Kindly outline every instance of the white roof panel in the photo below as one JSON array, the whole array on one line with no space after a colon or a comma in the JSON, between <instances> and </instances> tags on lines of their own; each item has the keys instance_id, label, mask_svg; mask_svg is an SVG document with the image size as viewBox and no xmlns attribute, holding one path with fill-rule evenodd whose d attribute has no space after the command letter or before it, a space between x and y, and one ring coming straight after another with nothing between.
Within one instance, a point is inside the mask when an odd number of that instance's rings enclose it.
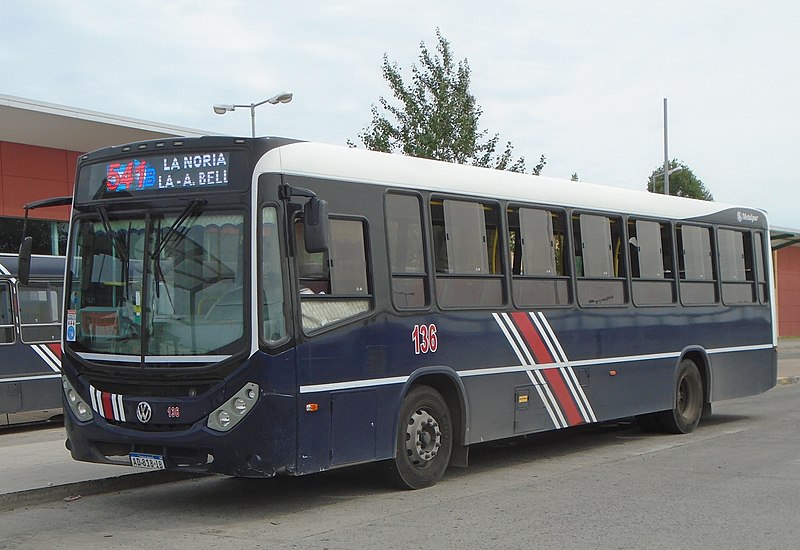
<instances>
[{"instance_id":1,"label":"white roof panel","mask_svg":"<svg viewBox=\"0 0 800 550\"><path fill-rule=\"evenodd\" d=\"M391 186L553 205L569 206L582 209L604 210L639 215L682 219L706 216L734 207L763 213L754 208L655 194L648 192L558 179L416 158L395 154L381 153L360 149L306 142L300 142L279 147L268 152L257 167L257 172L275 172Z\"/></svg>"}]
</instances>

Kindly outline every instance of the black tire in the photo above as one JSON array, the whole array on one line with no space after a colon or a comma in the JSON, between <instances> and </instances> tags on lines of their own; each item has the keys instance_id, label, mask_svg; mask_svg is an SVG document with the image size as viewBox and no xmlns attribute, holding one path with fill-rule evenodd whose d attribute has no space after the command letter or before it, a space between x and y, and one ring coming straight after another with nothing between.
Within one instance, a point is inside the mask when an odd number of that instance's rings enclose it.
<instances>
[{"instance_id":1,"label":"black tire","mask_svg":"<svg viewBox=\"0 0 800 550\"><path fill-rule=\"evenodd\" d=\"M675 392L675 405L673 409L656 413L659 422L665 432L679 434L685 434L694 431L700 421L704 408L705 402L702 379L697 365L689 359L684 359L679 366Z\"/></svg>"},{"instance_id":2,"label":"black tire","mask_svg":"<svg viewBox=\"0 0 800 550\"><path fill-rule=\"evenodd\" d=\"M403 489L417 489L432 486L442 478L448 465L452 449L452 424L450 410L440 393L428 386L418 386L410 391L403 401L398 419L396 456L386 463L389 481Z\"/></svg>"},{"instance_id":3,"label":"black tire","mask_svg":"<svg viewBox=\"0 0 800 550\"><path fill-rule=\"evenodd\" d=\"M660 422L658 418L658 413L651 413L648 414L636 416L636 421L638 425L643 432L663 432Z\"/></svg>"}]
</instances>

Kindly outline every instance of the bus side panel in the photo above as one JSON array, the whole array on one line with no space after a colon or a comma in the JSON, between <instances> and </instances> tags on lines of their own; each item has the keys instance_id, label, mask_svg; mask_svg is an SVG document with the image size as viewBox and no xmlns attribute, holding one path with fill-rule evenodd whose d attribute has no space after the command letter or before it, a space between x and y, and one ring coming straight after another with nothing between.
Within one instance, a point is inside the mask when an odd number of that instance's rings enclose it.
<instances>
[{"instance_id":1,"label":"bus side panel","mask_svg":"<svg viewBox=\"0 0 800 550\"><path fill-rule=\"evenodd\" d=\"M712 376L711 401L715 401L762 393L775 386L777 379L777 350L773 349L744 352L738 352L714 354L710 358Z\"/></svg>"},{"instance_id":2,"label":"bus side panel","mask_svg":"<svg viewBox=\"0 0 800 550\"><path fill-rule=\"evenodd\" d=\"M298 473L308 473L346 464L393 457L395 421L400 402L399 395L402 384L379 383L360 388L365 380L380 380L391 375L389 366L398 349L393 344L398 334L385 329L396 324L374 323L361 320L342 326L304 342L297 348L300 391L298 406ZM336 384L331 390L324 386L317 392L313 386L321 384Z\"/></svg>"},{"instance_id":3,"label":"bus side panel","mask_svg":"<svg viewBox=\"0 0 800 550\"><path fill-rule=\"evenodd\" d=\"M519 434L549 430L556 427L547 412L545 405L538 392L542 388L542 384L533 384L525 372L496 375L467 377L463 379L464 386L469 396L470 407L469 426L469 443L476 443L514 436Z\"/></svg>"},{"instance_id":4,"label":"bus side panel","mask_svg":"<svg viewBox=\"0 0 800 550\"><path fill-rule=\"evenodd\" d=\"M41 411L48 411L43 419L60 413L61 403L61 382L58 370L58 358L42 344L29 345L18 341L14 345L0 346L0 409L0 413L23 413ZM39 420L35 415L19 415L9 419L12 423ZM34 346L40 351L35 351Z\"/></svg>"},{"instance_id":5,"label":"bus side panel","mask_svg":"<svg viewBox=\"0 0 800 550\"><path fill-rule=\"evenodd\" d=\"M56 410L56 414L60 413L61 403L61 378L58 376L54 378L37 379L20 382L21 411ZM13 411L3 411L6 412L15 412Z\"/></svg>"}]
</instances>

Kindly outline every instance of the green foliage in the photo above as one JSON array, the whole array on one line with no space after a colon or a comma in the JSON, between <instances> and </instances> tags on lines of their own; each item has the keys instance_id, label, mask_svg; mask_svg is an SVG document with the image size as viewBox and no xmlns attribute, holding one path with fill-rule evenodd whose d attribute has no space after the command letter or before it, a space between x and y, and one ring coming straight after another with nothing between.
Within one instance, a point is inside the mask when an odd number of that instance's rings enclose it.
<instances>
[{"instance_id":1,"label":"green foliage","mask_svg":"<svg viewBox=\"0 0 800 550\"><path fill-rule=\"evenodd\" d=\"M574 172L571 177L571 181L576 182L580 181L577 172Z\"/></svg>"},{"instance_id":2,"label":"green foliage","mask_svg":"<svg viewBox=\"0 0 800 550\"><path fill-rule=\"evenodd\" d=\"M498 152L499 135L495 134L487 139L488 131L478 129L482 110L469 90L471 72L467 60L455 62L449 43L437 28L436 54L430 51L424 42L420 43L419 66L411 65L412 83L406 84L398 64L389 60L388 55L384 53L382 71L397 104L391 102L382 96L379 100L380 106L372 105L372 120L359 135L364 146L371 150L386 152L401 152L406 155L520 172L525 172L525 157L514 158L513 147L510 141L506 143L502 153ZM533 169L533 173L539 175L547 161L542 154L539 162Z\"/></svg>"},{"instance_id":3,"label":"green foliage","mask_svg":"<svg viewBox=\"0 0 800 550\"><path fill-rule=\"evenodd\" d=\"M692 198L709 201L714 200L712 195L705 185L692 171L686 164L681 162L676 159L669 161L669 167L670 171L680 168L669 175L669 194L675 196ZM663 194L664 186L663 165L653 171L648 180L647 187L648 191Z\"/></svg>"}]
</instances>

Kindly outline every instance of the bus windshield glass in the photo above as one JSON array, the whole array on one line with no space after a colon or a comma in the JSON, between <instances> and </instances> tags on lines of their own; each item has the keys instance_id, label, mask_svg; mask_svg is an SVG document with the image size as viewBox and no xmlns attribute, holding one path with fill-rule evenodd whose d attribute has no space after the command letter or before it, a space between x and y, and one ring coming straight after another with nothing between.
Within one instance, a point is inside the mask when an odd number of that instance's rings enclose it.
<instances>
[{"instance_id":1,"label":"bus windshield glass","mask_svg":"<svg viewBox=\"0 0 800 550\"><path fill-rule=\"evenodd\" d=\"M169 362L178 361L180 356L231 354L243 347L244 332L244 214L234 211L206 212L198 202L192 202L181 212L133 217L108 213L100 207L96 216L83 217L76 220L69 272L69 301L67 309L67 343L79 352L126 356L128 361L138 361L140 357L173 358Z\"/></svg>"}]
</instances>

